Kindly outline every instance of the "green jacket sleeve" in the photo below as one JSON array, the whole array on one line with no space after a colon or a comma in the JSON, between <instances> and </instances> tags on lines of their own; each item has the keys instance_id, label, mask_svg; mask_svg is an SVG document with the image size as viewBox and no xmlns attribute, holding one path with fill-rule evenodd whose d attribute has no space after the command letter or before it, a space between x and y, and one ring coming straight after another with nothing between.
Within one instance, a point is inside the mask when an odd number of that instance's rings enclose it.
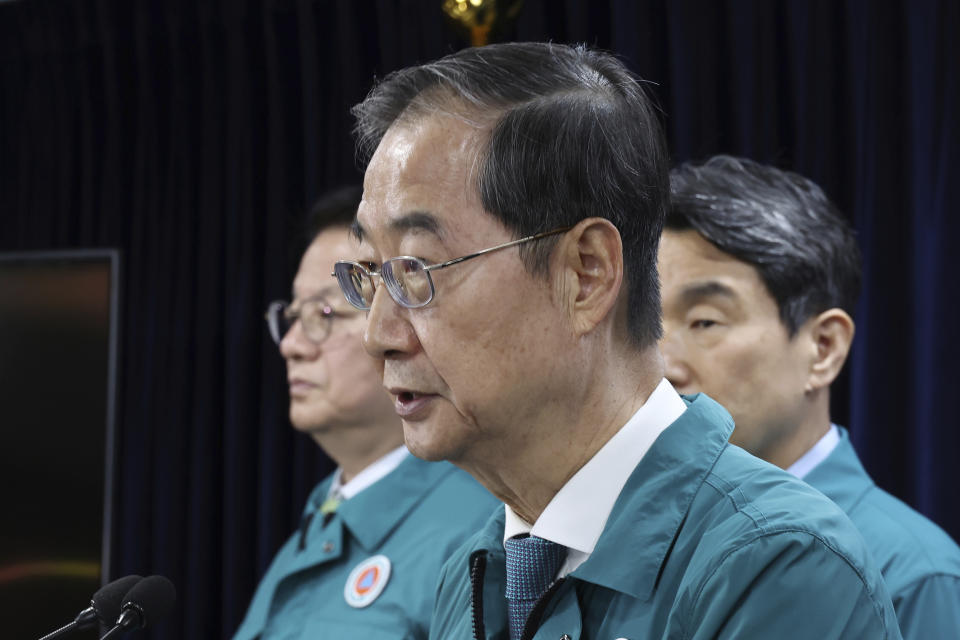
<instances>
[{"instance_id":1,"label":"green jacket sleeve","mask_svg":"<svg viewBox=\"0 0 960 640\"><path fill-rule=\"evenodd\" d=\"M908 640L934 638L960 638L960 578L950 575L936 575L919 580L908 589L899 593L895 604L900 628L904 638Z\"/></svg>"},{"instance_id":2,"label":"green jacket sleeve","mask_svg":"<svg viewBox=\"0 0 960 640\"><path fill-rule=\"evenodd\" d=\"M823 640L855 638L901 639L889 595L880 579L866 579L862 571L822 540L807 532L788 531L763 535L731 551L708 574L694 594L682 637L696 640L738 638L816 639Z\"/></svg>"}]
</instances>

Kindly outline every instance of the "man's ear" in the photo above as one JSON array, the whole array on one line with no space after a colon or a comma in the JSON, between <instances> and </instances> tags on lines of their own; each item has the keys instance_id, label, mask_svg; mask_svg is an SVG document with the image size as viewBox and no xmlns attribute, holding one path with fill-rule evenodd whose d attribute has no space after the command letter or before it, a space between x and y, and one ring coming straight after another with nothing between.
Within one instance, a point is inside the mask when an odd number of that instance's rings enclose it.
<instances>
[{"instance_id":1,"label":"man's ear","mask_svg":"<svg viewBox=\"0 0 960 640\"><path fill-rule=\"evenodd\" d=\"M807 384L807 390L811 391L827 387L836 379L848 355L854 337L855 327L853 320L846 312L838 308L832 308L823 312L811 320L810 334L813 341L814 353Z\"/></svg>"},{"instance_id":2,"label":"man's ear","mask_svg":"<svg viewBox=\"0 0 960 640\"><path fill-rule=\"evenodd\" d=\"M623 252L621 239L618 229L609 221L602 218L588 218L579 223L566 233L562 241L561 263L563 305L569 309L573 328L578 335L585 335L598 326L616 305L623 281Z\"/></svg>"}]
</instances>

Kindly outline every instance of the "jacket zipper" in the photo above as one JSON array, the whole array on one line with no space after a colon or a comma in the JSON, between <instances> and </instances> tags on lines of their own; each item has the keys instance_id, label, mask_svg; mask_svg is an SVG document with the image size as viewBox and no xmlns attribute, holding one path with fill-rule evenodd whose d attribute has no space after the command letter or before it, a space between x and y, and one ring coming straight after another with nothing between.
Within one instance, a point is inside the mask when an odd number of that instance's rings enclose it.
<instances>
[{"instance_id":1,"label":"jacket zipper","mask_svg":"<svg viewBox=\"0 0 960 640\"><path fill-rule=\"evenodd\" d=\"M557 591L565 578L561 578L554 581L538 600L531 611L524 626L523 632L521 635L521 640L532 640L536 632L540 625L540 621L545 609L551 598Z\"/></svg>"},{"instance_id":2,"label":"jacket zipper","mask_svg":"<svg viewBox=\"0 0 960 640\"><path fill-rule=\"evenodd\" d=\"M300 532L298 546L298 552L305 550L307 539L307 534L316 512L310 512L303 517L301 521Z\"/></svg>"},{"instance_id":3,"label":"jacket zipper","mask_svg":"<svg viewBox=\"0 0 960 640\"><path fill-rule=\"evenodd\" d=\"M485 551L478 551L471 554L470 561L471 599L472 619L472 627L474 640L484 640L485 634L485 630L483 618L483 603L482 599L483 589L483 583L486 565Z\"/></svg>"},{"instance_id":4,"label":"jacket zipper","mask_svg":"<svg viewBox=\"0 0 960 640\"><path fill-rule=\"evenodd\" d=\"M474 640L485 640L485 627L483 617L483 586L486 564L485 551L475 551L470 558L471 605L472 615L472 627ZM525 625L521 640L532 640L539 626L540 620L548 603L564 581L564 577L554 581L537 602L531 612Z\"/></svg>"}]
</instances>

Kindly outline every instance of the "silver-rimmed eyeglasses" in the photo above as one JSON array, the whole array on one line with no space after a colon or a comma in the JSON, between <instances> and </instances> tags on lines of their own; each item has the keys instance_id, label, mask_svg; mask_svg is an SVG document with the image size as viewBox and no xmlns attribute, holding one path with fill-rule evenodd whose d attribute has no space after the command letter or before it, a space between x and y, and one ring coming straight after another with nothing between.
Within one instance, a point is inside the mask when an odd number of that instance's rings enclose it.
<instances>
[{"instance_id":1,"label":"silver-rimmed eyeglasses","mask_svg":"<svg viewBox=\"0 0 960 640\"><path fill-rule=\"evenodd\" d=\"M379 277L396 303L403 307L412 309L424 307L434 299L435 286L430 272L448 267L490 253L568 231L571 227L564 227L525 237L437 264L429 265L419 258L411 256L399 256L385 261L377 272L375 264L349 261L339 261L335 264L333 273L347 301L357 309L370 310L376 289L373 277Z\"/></svg>"},{"instance_id":2,"label":"silver-rimmed eyeglasses","mask_svg":"<svg viewBox=\"0 0 960 640\"><path fill-rule=\"evenodd\" d=\"M322 295L305 299L298 306L281 300L274 301L269 304L264 316L268 326L270 334L275 343L279 345L283 338L297 320L300 320L303 333L308 339L316 344L321 343L329 336L334 318L339 315Z\"/></svg>"}]
</instances>

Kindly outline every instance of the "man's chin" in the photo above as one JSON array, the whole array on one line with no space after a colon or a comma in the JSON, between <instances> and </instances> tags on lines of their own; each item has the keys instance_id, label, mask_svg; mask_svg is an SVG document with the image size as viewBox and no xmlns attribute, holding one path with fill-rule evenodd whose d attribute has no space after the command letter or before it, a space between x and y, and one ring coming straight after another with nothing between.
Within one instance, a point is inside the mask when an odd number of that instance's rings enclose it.
<instances>
[{"instance_id":1,"label":"man's chin","mask_svg":"<svg viewBox=\"0 0 960 640\"><path fill-rule=\"evenodd\" d=\"M308 434L312 434L318 432L322 432L327 430L327 421L316 415L309 415L293 410L289 414L289 419L291 424L296 431Z\"/></svg>"},{"instance_id":2,"label":"man's chin","mask_svg":"<svg viewBox=\"0 0 960 640\"><path fill-rule=\"evenodd\" d=\"M446 461L452 461L457 457L460 447L455 446L451 443L436 437L436 429L432 429L421 422L411 424L403 420L404 439L407 447L411 454L423 460L431 462Z\"/></svg>"},{"instance_id":3,"label":"man's chin","mask_svg":"<svg viewBox=\"0 0 960 640\"><path fill-rule=\"evenodd\" d=\"M426 449L415 447L411 447L407 445L411 454L418 458L428 462L439 462L448 460L440 453Z\"/></svg>"}]
</instances>

